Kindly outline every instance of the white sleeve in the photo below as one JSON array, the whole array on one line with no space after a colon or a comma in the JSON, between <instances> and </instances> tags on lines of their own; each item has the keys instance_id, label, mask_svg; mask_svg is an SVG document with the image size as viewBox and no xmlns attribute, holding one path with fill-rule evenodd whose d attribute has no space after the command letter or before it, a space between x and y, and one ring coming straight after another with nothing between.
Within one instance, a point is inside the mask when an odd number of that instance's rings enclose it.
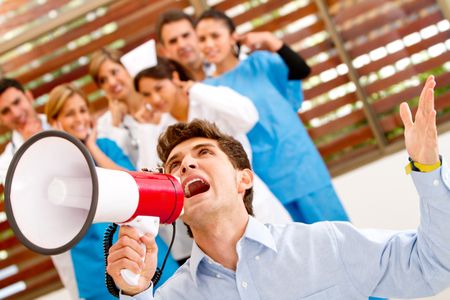
<instances>
[{"instance_id":1,"label":"white sleeve","mask_svg":"<svg viewBox=\"0 0 450 300\"><path fill-rule=\"evenodd\" d=\"M250 99L242 95L227 87L221 86L216 87L216 86L207 85L202 83L196 83L189 89L189 95L190 99L196 101L202 105L207 107L217 112L217 114L224 118L230 127L232 126L236 132L244 132L246 133L252 129L254 125L258 122L259 116L256 108Z\"/></svg>"},{"instance_id":2,"label":"white sleeve","mask_svg":"<svg viewBox=\"0 0 450 300\"><path fill-rule=\"evenodd\" d=\"M12 148L13 148L11 141L6 147L4 151L0 156L0 178L1 182L0 183L3 184L5 183L6 175L10 164L13 157L13 152Z\"/></svg>"}]
</instances>

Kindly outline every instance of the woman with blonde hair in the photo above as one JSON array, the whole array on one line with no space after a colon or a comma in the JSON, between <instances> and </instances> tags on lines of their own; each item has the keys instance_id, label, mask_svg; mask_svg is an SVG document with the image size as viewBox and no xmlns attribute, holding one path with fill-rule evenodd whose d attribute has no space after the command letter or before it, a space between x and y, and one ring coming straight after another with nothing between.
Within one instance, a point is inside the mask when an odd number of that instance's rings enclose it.
<instances>
[{"instance_id":1,"label":"woman with blonde hair","mask_svg":"<svg viewBox=\"0 0 450 300\"><path fill-rule=\"evenodd\" d=\"M84 143L98 166L105 168L134 171L135 168L128 158L117 145L114 141L106 138L97 138L94 120L90 113L88 100L82 91L72 84L63 84L56 87L50 92L48 101L45 106L45 113L49 124L56 129L67 132ZM71 249L70 254L76 279L79 297L86 299L113 299L105 287L105 273L104 256L102 244L104 232L109 224L105 223L92 224L84 237L75 247ZM170 256L166 263L165 271L161 279L160 284L170 277L179 266ZM162 247L159 256L161 263L167 251L167 245L157 236L158 247Z\"/></svg>"},{"instance_id":2,"label":"woman with blonde hair","mask_svg":"<svg viewBox=\"0 0 450 300\"><path fill-rule=\"evenodd\" d=\"M135 91L132 78L120 61L121 54L118 50L107 49L103 48L92 55L89 67L89 73L99 88L104 92L108 102L108 106L109 110L99 118L97 124L99 136L109 138L115 141L122 150L127 154L138 169L155 167L157 162L156 158L148 154L156 145L154 141L158 131L157 126L160 120L158 113L152 110L150 106L145 104L140 94Z\"/></svg>"},{"instance_id":3,"label":"woman with blonde hair","mask_svg":"<svg viewBox=\"0 0 450 300\"><path fill-rule=\"evenodd\" d=\"M97 139L96 129L94 125L94 122L89 110L89 104L83 92L72 84L63 84L56 87L50 92L48 100L45 107L45 113L49 124L55 128L66 132L77 138L85 144L98 166L110 169L119 169L134 170L135 168L128 158L117 145L114 141L104 138Z\"/></svg>"}]
</instances>

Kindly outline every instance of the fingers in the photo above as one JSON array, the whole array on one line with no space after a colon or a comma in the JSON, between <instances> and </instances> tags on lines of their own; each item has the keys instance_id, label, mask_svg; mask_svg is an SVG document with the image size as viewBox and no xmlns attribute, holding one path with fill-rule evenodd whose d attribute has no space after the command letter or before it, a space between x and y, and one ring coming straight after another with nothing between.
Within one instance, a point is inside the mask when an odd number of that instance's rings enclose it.
<instances>
[{"instance_id":1,"label":"fingers","mask_svg":"<svg viewBox=\"0 0 450 300\"><path fill-rule=\"evenodd\" d=\"M407 130L413 126L412 114L408 105L406 102L402 102L400 106L400 116L404 125L405 129Z\"/></svg>"},{"instance_id":2,"label":"fingers","mask_svg":"<svg viewBox=\"0 0 450 300\"><path fill-rule=\"evenodd\" d=\"M422 90L419 100L418 108L418 112L425 113L434 110L434 88L436 84L434 77L432 75L428 77L426 82Z\"/></svg>"}]
</instances>

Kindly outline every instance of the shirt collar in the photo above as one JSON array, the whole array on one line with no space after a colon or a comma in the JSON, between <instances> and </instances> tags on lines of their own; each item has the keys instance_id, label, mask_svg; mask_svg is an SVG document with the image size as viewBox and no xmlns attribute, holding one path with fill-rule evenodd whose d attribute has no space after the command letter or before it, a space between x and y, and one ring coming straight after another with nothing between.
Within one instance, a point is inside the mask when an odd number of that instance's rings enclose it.
<instances>
[{"instance_id":1,"label":"shirt collar","mask_svg":"<svg viewBox=\"0 0 450 300\"><path fill-rule=\"evenodd\" d=\"M242 238L238 243L241 243L242 240L247 239L254 241L276 252L277 252L276 244L274 239L269 229L263 224L254 218L255 217L250 216L247 225L246 229ZM209 259L205 253L200 249L198 245L194 242L189 263L190 272L193 279L195 285L197 286L197 274L198 268L200 264L203 259Z\"/></svg>"}]
</instances>

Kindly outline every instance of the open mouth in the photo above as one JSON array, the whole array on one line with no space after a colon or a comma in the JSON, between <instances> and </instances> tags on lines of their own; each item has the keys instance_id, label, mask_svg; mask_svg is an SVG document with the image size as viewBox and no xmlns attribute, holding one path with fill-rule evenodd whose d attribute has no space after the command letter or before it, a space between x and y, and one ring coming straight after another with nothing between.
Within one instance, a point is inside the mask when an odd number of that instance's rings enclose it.
<instances>
[{"instance_id":1,"label":"open mouth","mask_svg":"<svg viewBox=\"0 0 450 300\"><path fill-rule=\"evenodd\" d=\"M208 183L200 178L194 178L186 183L184 186L184 194L186 198L189 198L194 196L205 192L209 190L210 186L209 183Z\"/></svg>"}]
</instances>

